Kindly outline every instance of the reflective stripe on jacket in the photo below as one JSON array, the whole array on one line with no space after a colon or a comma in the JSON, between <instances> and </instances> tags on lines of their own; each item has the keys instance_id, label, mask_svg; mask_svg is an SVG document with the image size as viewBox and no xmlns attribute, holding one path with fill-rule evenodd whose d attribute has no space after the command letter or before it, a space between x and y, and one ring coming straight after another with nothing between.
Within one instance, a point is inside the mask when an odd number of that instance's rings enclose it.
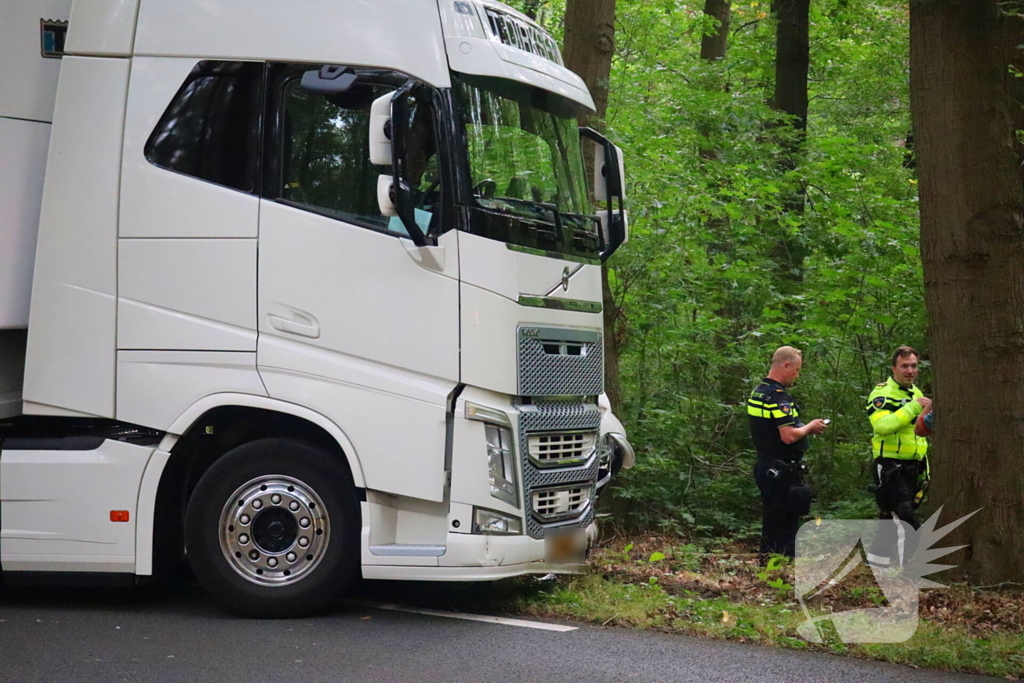
<instances>
[{"instance_id":1,"label":"reflective stripe on jacket","mask_svg":"<svg viewBox=\"0 0 1024 683\"><path fill-rule=\"evenodd\" d=\"M917 436L914 432L914 423L924 408L916 400L924 395L915 385L904 389L891 377L884 383L880 384L870 393L866 409L873 429L872 448L872 457L877 458L881 457L910 460L920 460L925 457L928 447L927 438Z\"/></svg>"}]
</instances>

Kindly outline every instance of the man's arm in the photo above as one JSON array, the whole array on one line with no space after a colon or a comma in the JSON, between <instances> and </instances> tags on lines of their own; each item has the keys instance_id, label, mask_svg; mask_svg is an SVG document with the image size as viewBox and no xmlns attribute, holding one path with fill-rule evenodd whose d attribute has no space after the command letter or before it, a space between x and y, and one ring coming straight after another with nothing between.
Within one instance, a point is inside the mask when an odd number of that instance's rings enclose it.
<instances>
[{"instance_id":1,"label":"man's arm","mask_svg":"<svg viewBox=\"0 0 1024 683\"><path fill-rule=\"evenodd\" d=\"M801 427L796 427L792 425L778 426L780 437L785 444L790 445L804 438L810 434L815 434L823 432L827 426L822 419L816 419Z\"/></svg>"},{"instance_id":2,"label":"man's arm","mask_svg":"<svg viewBox=\"0 0 1024 683\"><path fill-rule=\"evenodd\" d=\"M933 418L932 407L928 406L923 410L915 424L915 435L922 437L926 437L932 435L932 424Z\"/></svg>"},{"instance_id":3,"label":"man's arm","mask_svg":"<svg viewBox=\"0 0 1024 683\"><path fill-rule=\"evenodd\" d=\"M890 435L911 423L915 417L919 416L926 405L930 405L930 399L923 398L912 401L895 411L883 410L879 409L871 413L869 417L875 435L882 437Z\"/></svg>"}]
</instances>

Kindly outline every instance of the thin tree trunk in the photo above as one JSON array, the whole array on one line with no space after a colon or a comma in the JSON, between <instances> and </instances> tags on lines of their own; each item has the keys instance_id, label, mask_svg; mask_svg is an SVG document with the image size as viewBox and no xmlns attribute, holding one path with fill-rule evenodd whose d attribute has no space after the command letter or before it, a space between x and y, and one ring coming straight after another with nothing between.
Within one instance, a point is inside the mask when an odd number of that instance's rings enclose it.
<instances>
[{"instance_id":1,"label":"thin tree trunk","mask_svg":"<svg viewBox=\"0 0 1024 683\"><path fill-rule=\"evenodd\" d=\"M789 116L789 124L776 129L782 149L780 168L787 172L796 169L802 157L808 113L809 33L809 14L810 0L776 0L773 4L776 20L775 88L770 103L772 108ZM804 262L809 252L799 233L793 236L779 226L775 226L775 243L770 255L776 266L778 275L776 281L779 292L788 297L802 292ZM797 189L783 198L783 207L790 215L802 215L804 210L804 193Z\"/></svg>"},{"instance_id":2,"label":"thin tree trunk","mask_svg":"<svg viewBox=\"0 0 1024 683\"><path fill-rule=\"evenodd\" d=\"M998 0L917 0L911 2L911 97L920 198L922 254L936 397L937 429L932 460L933 499L944 506L944 522L982 508L939 546L970 545L952 558L971 578L986 583L1024 580L1024 409L1024 186L1020 174L1008 69L1021 35L1019 20L1001 16Z\"/></svg>"},{"instance_id":3,"label":"thin tree trunk","mask_svg":"<svg viewBox=\"0 0 1024 683\"><path fill-rule=\"evenodd\" d=\"M806 130L808 110L809 36L809 12L810 0L776 0L775 4L776 22L776 41L775 84L772 107L794 118L792 126L801 131Z\"/></svg>"},{"instance_id":4,"label":"thin tree trunk","mask_svg":"<svg viewBox=\"0 0 1024 683\"><path fill-rule=\"evenodd\" d=\"M615 42L615 0L567 0L565 18L565 44L563 54L566 66L584 80L595 102L596 114L587 121L580 122L601 130L607 110L609 82ZM609 287L607 265L602 270L603 303L605 354L605 389L614 411L621 414L623 398L619 371L620 341L616 331L620 310Z\"/></svg>"},{"instance_id":5,"label":"thin tree trunk","mask_svg":"<svg viewBox=\"0 0 1024 683\"><path fill-rule=\"evenodd\" d=\"M713 63L723 60L727 57L731 4L729 0L705 0L704 13L718 21L715 31L702 35L700 51L700 58L710 63L707 76L702 85L709 91L723 91L727 87L720 71L714 68ZM723 327L714 336L714 348L726 358L735 358L727 350L730 343L741 336L741 303L729 290L723 290L720 295L722 300L715 310L716 317L723 322ZM731 233L731 222L727 216L712 216L705 221L705 228L710 239L707 248L709 260L733 254L735 248ZM743 364L734 361L723 365L716 386L717 396L724 405L741 401L747 370ZM722 122L708 117L699 120L698 127L702 140L698 154L708 164L720 162L720 155L714 144L715 130Z\"/></svg>"}]
</instances>

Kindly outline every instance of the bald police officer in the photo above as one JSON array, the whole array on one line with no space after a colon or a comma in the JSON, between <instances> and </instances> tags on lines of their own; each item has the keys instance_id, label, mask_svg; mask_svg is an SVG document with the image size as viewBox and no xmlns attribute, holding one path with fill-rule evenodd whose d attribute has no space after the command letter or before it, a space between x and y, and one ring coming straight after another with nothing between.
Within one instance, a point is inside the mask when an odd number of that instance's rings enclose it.
<instances>
[{"instance_id":1,"label":"bald police officer","mask_svg":"<svg viewBox=\"0 0 1024 683\"><path fill-rule=\"evenodd\" d=\"M811 489L804 482L803 454L808 449L807 436L824 432L828 423L818 418L806 424L801 419L798 406L787 391L799 376L802 366L802 355L798 349L784 345L773 353L770 371L750 395L747 405L751 433L758 455L753 474L761 493L764 509L759 558L763 565L768 555L777 554L793 557L800 517L810 511Z\"/></svg>"}]
</instances>

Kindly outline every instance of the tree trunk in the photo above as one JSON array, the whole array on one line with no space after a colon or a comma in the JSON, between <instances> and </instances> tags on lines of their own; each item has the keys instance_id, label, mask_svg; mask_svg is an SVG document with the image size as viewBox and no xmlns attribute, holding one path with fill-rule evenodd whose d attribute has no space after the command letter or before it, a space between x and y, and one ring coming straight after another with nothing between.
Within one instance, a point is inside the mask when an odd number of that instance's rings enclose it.
<instances>
[{"instance_id":1,"label":"tree trunk","mask_svg":"<svg viewBox=\"0 0 1024 683\"><path fill-rule=\"evenodd\" d=\"M715 349L725 357L735 359L724 364L715 390L718 400L724 404L734 404L743 400L744 388L747 378L747 368L728 352L728 345L742 335L741 302L730 290L723 288L720 302L715 309L715 315L724 325L716 333L713 341ZM727 86L721 70L714 68L713 63L723 60L727 57L731 4L729 0L705 0L704 14L716 19L718 23L714 32L704 34L701 41L700 54L701 59L711 63L702 85L709 92L726 90ZM708 237L707 252L710 261L723 256L731 257L735 249L731 232L731 222L727 216L711 216L704 222ZM708 164L719 163L720 155L714 144L715 131L721 124L721 120L706 116L698 120L698 129L702 139L698 154Z\"/></svg>"},{"instance_id":2,"label":"tree trunk","mask_svg":"<svg viewBox=\"0 0 1024 683\"><path fill-rule=\"evenodd\" d=\"M711 61L723 59L727 53L731 5L730 0L706 0L703 13L716 19L720 23L714 32L706 34L702 37L700 57L705 60Z\"/></svg>"},{"instance_id":3,"label":"tree trunk","mask_svg":"<svg viewBox=\"0 0 1024 683\"><path fill-rule=\"evenodd\" d=\"M1020 39L1020 20L1001 16L998 0L917 0L911 2L911 97L920 198L922 254L938 420L932 462L934 500L944 506L944 522L982 508L980 512L952 533L941 546L970 545L952 557L972 579L986 583L1024 579L1024 451L1024 241L1024 186L1019 172L1009 67Z\"/></svg>"},{"instance_id":4,"label":"tree trunk","mask_svg":"<svg viewBox=\"0 0 1024 683\"><path fill-rule=\"evenodd\" d=\"M776 129L782 149L780 168L785 172L792 171L799 165L807 126L808 106L809 40L809 12L810 0L775 0L772 7L776 17L776 48L774 93L770 103L773 109L786 114L789 118L788 124ZM776 225L775 243L770 255L777 268L776 286L779 292L787 298L802 292L803 266L809 251L800 235L790 236L788 231ZM795 190L783 198L783 207L789 214L802 215L804 208L804 195L802 190Z\"/></svg>"},{"instance_id":5,"label":"tree trunk","mask_svg":"<svg viewBox=\"0 0 1024 683\"><path fill-rule=\"evenodd\" d=\"M775 86L772 107L794 117L793 126L801 131L806 130L808 109L809 37L809 10L810 0L775 0L776 32Z\"/></svg>"},{"instance_id":6,"label":"tree trunk","mask_svg":"<svg viewBox=\"0 0 1024 683\"><path fill-rule=\"evenodd\" d=\"M615 0L567 0L565 18L565 44L563 54L566 66L584 80L595 102L596 112L594 116L580 123L601 130L607 110L611 62L614 51ZM603 299L603 321L605 348L605 389L614 411L621 414L623 400L619 369L620 348L616 325L620 312L609 286L606 263L602 273Z\"/></svg>"}]
</instances>

